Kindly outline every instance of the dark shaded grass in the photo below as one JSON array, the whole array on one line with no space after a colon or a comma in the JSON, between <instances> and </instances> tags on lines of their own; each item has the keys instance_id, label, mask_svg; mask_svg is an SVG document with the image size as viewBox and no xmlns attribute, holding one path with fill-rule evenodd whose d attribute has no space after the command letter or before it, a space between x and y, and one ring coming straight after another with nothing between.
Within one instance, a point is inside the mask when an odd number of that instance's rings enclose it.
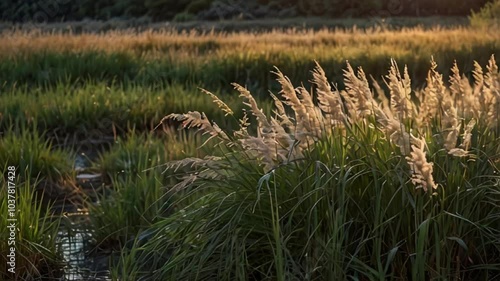
<instances>
[{"instance_id":1,"label":"dark shaded grass","mask_svg":"<svg viewBox=\"0 0 500 281\"><path fill-rule=\"evenodd\" d=\"M42 199L42 195L35 193L35 188L39 183L39 179L31 179L29 169L25 171L18 169L16 171L16 180L14 181L16 193L14 194L16 205L14 213L14 217L8 217L9 205L7 189L7 172L0 179L0 209L3 218L0 223L2 230L0 236L2 243L0 243L0 279L5 280L54 280L61 277L63 273L62 270L64 263L61 252L56 240L60 224L61 224L61 218L52 216L50 210L51 206L45 206L41 203ZM13 221L7 221L7 217L16 219L15 244L7 244L10 233L7 227ZM8 272L8 256L11 247L15 247L15 273ZM5 164L4 170L6 171L10 164Z\"/></svg>"}]
</instances>

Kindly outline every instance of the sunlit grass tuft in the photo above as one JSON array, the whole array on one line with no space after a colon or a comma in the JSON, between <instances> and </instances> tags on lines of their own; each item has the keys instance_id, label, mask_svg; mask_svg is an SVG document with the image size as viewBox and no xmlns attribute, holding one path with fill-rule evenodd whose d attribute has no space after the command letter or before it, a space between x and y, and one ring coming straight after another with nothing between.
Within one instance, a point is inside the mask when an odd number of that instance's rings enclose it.
<instances>
[{"instance_id":1,"label":"sunlit grass tuft","mask_svg":"<svg viewBox=\"0 0 500 281\"><path fill-rule=\"evenodd\" d=\"M432 60L425 89L413 99L409 75L400 73L395 62L387 77L391 103L374 99L363 70L354 71L350 66L344 73L346 88L344 92L330 87L319 64L315 70L314 83L319 86L316 93L319 105L315 104L310 93L301 87L295 88L287 77L277 71L283 103L278 102L275 114L264 114L245 88L234 85L257 120L253 133L247 130L247 120L242 120L239 130L224 130L209 122L198 111L166 116L181 122L184 128L197 127L222 143L216 148L223 154L197 159L189 158L171 163L169 167L176 170L183 166L196 167L195 171L187 171L184 182L171 188L181 194L175 202L178 210L159 220L148 230L151 236L145 244L131 252L138 264L130 267L131 256L123 256L123 268L151 280L425 280L437 279L491 280L499 277L500 249L500 207L497 203L500 199L500 138L498 124L492 116L498 116L498 94L499 76L495 60L492 56L485 73L476 65L474 86L466 78L453 80L450 90L445 85ZM291 107L288 114L279 105Z\"/></svg>"}]
</instances>

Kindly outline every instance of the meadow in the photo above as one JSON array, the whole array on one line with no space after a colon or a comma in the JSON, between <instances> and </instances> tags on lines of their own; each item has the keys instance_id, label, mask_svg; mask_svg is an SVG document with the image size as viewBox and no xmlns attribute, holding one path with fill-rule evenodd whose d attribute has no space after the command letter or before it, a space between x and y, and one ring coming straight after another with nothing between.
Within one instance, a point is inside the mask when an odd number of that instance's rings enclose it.
<instances>
[{"instance_id":1,"label":"meadow","mask_svg":"<svg viewBox=\"0 0 500 281\"><path fill-rule=\"evenodd\" d=\"M74 206L87 217L83 223L92 235L92 248L86 249L89 255L111 254L108 273L114 280L350 280L493 280L500 277L500 124L500 76L496 62L500 54L500 33L497 27L477 29L468 26L400 27L377 26L362 28L286 28L258 31L175 30L171 29L88 32L4 29L0 35L0 165L4 175L10 165L17 168L19 235L19 280L61 274L63 261L56 239L59 228L72 224L66 213L58 212L60 205ZM83 174L99 175L101 182L86 188L77 179ZM9 279L3 260L8 249L1 243L0 278ZM77 158L85 158L86 167L76 169ZM0 210L6 214L8 205L2 200Z\"/></svg>"}]
</instances>

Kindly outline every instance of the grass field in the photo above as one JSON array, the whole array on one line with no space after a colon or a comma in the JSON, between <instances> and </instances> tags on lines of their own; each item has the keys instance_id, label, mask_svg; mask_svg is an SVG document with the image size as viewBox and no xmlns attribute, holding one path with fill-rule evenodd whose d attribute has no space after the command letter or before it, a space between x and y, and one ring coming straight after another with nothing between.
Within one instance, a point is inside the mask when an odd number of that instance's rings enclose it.
<instances>
[{"instance_id":1,"label":"grass field","mask_svg":"<svg viewBox=\"0 0 500 281\"><path fill-rule=\"evenodd\" d=\"M321 61L334 81L342 82L341 73L347 59L354 65L363 65L367 73L371 73L376 79L380 79L391 57L409 66L416 86L420 86L425 79L430 57L434 56L444 72L451 67L450 61L456 60L465 73L471 73L473 59L484 64L491 54L497 53L499 48L499 36L495 29L481 32L463 27L447 29L404 28L399 30L387 30L379 27L366 29L328 30L278 30L261 33L249 32L230 33L158 31L142 32L125 31L107 32L100 34L82 34L22 32L4 32L2 36L0 73L5 80L6 85L27 84L42 86L53 86L59 82L72 82L101 81L130 84L186 83L216 89L223 87L234 81L239 81L259 90L268 89L273 80L269 70L276 65L294 79L307 82L307 69L313 68L313 60Z\"/></svg>"},{"instance_id":2,"label":"grass field","mask_svg":"<svg viewBox=\"0 0 500 281\"><path fill-rule=\"evenodd\" d=\"M45 258L33 257L32 265L44 263L49 271L61 263L54 237L61 222L52 218L50 204L79 190L73 163L78 153L95 154L85 172L104 175L103 185L96 188L86 203L95 244L101 251L122 250L121 259L110 268L115 279L125 275L134 278L151 271L150 280L492 280L500 277L500 232L500 123L500 76L496 62L500 56L500 33L498 28L474 29L462 24L455 26L388 27L379 23L365 27L269 29L258 31L115 30L89 33L39 30L3 30L0 36L0 162L4 175L10 165L17 167L20 187L18 216L27 212L20 231L32 235L20 240L24 254L43 246ZM39 216L41 232L31 234L28 220L36 221ZM25 266L18 278L37 275L33 267ZM24 204L31 199L41 203L32 208ZM191 130L176 131L176 127L197 128L202 132ZM8 249L1 246L2 258Z\"/></svg>"},{"instance_id":3,"label":"grass field","mask_svg":"<svg viewBox=\"0 0 500 281\"><path fill-rule=\"evenodd\" d=\"M113 123L125 132L128 125L150 129L164 114L196 108L220 120L208 104L208 97L200 94L198 86L226 96L231 95L230 83L238 82L246 86L262 99L269 99L268 90L275 91L279 89L271 72L274 66L278 67L294 81L301 81L308 85L309 71L314 65L315 60L322 64L334 84L343 89L342 70L348 60L353 66L360 66L383 86L382 79L392 57L408 67L409 74L413 77L412 86L418 88L424 84L431 57L435 58L441 72L448 75L454 59L467 77L471 77L474 59L484 66L491 54L499 55L500 37L495 30L481 31L461 27L448 29L429 29L413 28L391 31L378 28L363 30L273 31L262 33L209 33L163 31L149 32L116 31L99 34L82 34L23 32L3 32L0 48L0 75L3 80L0 106L2 106L1 127L5 129L14 121L28 124L30 118L35 119L42 130L70 132L90 130L107 120L103 129L109 135Z\"/></svg>"}]
</instances>

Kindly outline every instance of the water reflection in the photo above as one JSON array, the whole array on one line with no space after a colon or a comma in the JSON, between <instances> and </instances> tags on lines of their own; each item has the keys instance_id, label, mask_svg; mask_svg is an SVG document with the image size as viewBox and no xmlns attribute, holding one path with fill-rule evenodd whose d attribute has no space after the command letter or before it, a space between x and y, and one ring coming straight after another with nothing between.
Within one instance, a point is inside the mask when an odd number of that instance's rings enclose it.
<instances>
[{"instance_id":1,"label":"water reflection","mask_svg":"<svg viewBox=\"0 0 500 281\"><path fill-rule=\"evenodd\" d=\"M76 228L62 227L58 234L59 242L66 265L64 269L64 278L60 281L91 281L105 281L112 280L109 276L109 267L108 269L109 260L107 256L100 256L92 257L85 254L90 249L92 238L90 231L88 229Z\"/></svg>"}]
</instances>

